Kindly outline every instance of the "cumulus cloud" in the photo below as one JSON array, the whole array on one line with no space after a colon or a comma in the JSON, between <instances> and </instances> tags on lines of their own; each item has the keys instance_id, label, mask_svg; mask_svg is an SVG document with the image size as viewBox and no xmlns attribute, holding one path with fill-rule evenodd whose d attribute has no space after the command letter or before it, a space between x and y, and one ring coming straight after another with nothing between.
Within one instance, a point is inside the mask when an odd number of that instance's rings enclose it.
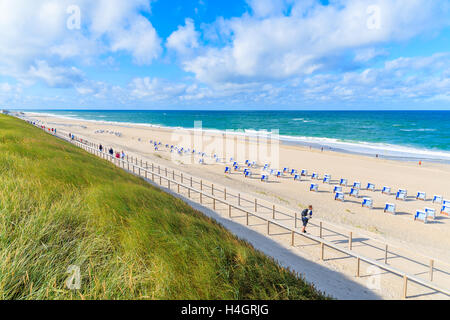
<instances>
[{"instance_id":1,"label":"cumulus cloud","mask_svg":"<svg viewBox=\"0 0 450 320\"><path fill-rule=\"evenodd\" d=\"M324 6L319 1L249 1L254 14L246 14L241 17L220 21L220 28L232 37L230 43L222 47L206 47L197 57L184 61L184 69L195 74L196 78L204 83L227 82L236 82L262 79L284 79L295 76L335 70L337 65L350 62L343 57L356 50L394 41L401 41L448 24L448 5L424 0L375 0L370 3L376 10L368 10L367 0L333 1ZM356 57L361 62L374 57L375 52L366 52L365 57L361 53ZM375 13L379 13L379 21L372 22ZM281 12L289 13L269 15L269 12ZM279 8L274 11L273 6Z\"/></svg>"},{"instance_id":2,"label":"cumulus cloud","mask_svg":"<svg viewBox=\"0 0 450 320\"><path fill-rule=\"evenodd\" d=\"M191 53L193 49L199 48L199 41L198 43L199 33L195 29L194 23L192 19L185 19L185 26L179 26L177 30L175 31L168 37L166 45L167 48L174 51L183 56Z\"/></svg>"}]
</instances>

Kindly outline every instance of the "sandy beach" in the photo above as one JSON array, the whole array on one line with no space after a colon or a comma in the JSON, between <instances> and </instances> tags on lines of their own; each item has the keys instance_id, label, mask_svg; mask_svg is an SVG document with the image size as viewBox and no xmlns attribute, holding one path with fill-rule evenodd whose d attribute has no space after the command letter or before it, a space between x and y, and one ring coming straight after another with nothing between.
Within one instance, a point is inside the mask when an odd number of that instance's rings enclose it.
<instances>
[{"instance_id":1,"label":"sandy beach","mask_svg":"<svg viewBox=\"0 0 450 320\"><path fill-rule=\"evenodd\" d=\"M166 151L155 151L150 140L192 148L188 143L198 139L191 131L126 124L86 121L33 114L32 119L43 121L49 126L85 137L91 141L104 143L118 151L126 150L129 155L136 154L173 166L178 166L191 174L271 201L287 207L300 210L310 204L314 205L314 216L338 225L353 228L369 235L373 238L391 242L409 249L450 263L450 219L438 213L440 205L430 202L434 194L442 195L444 199L450 199L450 165L423 162L421 166L417 163L387 160L328 151L322 151L299 146L278 145L272 151L279 152L279 169L285 167L308 170L308 175L317 171L321 180L324 174L331 174L331 184L324 184L320 181L312 181L310 176L302 177L302 182L294 181L289 174L279 179L271 175L269 183L262 183L259 179L261 169L253 169L254 177L246 180L242 173L233 171L229 176L224 174L224 167L231 164L217 163L210 159L205 160L206 165L201 165L191 156L176 156ZM350 186L355 181L361 182L362 189L370 182L375 184L375 192L365 190L361 190L359 199L346 196L346 202L335 201L333 191L340 178L347 178ZM248 152L255 143L254 138L246 139L241 136L233 136L234 144L234 159L242 164L248 157ZM220 156L224 143L220 134L204 132L201 136L204 151L208 154L216 153ZM437 212L437 219L426 224L413 219L415 211L426 207L435 208ZM406 201L396 200L393 194L400 188L409 190ZM373 199L373 209L361 208L361 202L364 195ZM396 204L397 215L383 213L385 203ZM426 192L427 201L414 199L418 191ZM309 192L310 182L319 184L319 192ZM390 186L392 195L384 195L380 191L383 186ZM258 163L263 164L266 159L258 159ZM120 132L120 137L111 132ZM350 188L344 188L344 193L348 192Z\"/></svg>"}]
</instances>

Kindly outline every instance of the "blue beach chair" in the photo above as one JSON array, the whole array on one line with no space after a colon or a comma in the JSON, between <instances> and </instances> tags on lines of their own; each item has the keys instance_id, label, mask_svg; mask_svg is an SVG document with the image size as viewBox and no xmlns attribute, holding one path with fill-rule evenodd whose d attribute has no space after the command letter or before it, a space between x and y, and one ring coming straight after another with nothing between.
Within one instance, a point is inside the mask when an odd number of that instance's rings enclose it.
<instances>
[{"instance_id":1,"label":"blue beach chair","mask_svg":"<svg viewBox=\"0 0 450 320\"><path fill-rule=\"evenodd\" d=\"M264 182L268 182L268 177L269 179L268 175L262 175L261 177L261 181Z\"/></svg>"},{"instance_id":2,"label":"blue beach chair","mask_svg":"<svg viewBox=\"0 0 450 320\"><path fill-rule=\"evenodd\" d=\"M334 200L338 200L343 202L345 201L344 194L345 193L340 192L336 192L335 195Z\"/></svg>"},{"instance_id":3,"label":"blue beach chair","mask_svg":"<svg viewBox=\"0 0 450 320\"><path fill-rule=\"evenodd\" d=\"M370 198L363 198L362 205L362 207L366 207L370 209L374 208L373 207L373 200Z\"/></svg>"},{"instance_id":4,"label":"blue beach chair","mask_svg":"<svg viewBox=\"0 0 450 320\"><path fill-rule=\"evenodd\" d=\"M295 174L294 177L294 181L301 181L301 176L299 174Z\"/></svg>"},{"instance_id":5,"label":"blue beach chair","mask_svg":"<svg viewBox=\"0 0 450 320\"><path fill-rule=\"evenodd\" d=\"M435 220L436 216L436 210L432 208L425 208L425 212L427 213L427 217L432 219Z\"/></svg>"},{"instance_id":6,"label":"blue beach chair","mask_svg":"<svg viewBox=\"0 0 450 320\"><path fill-rule=\"evenodd\" d=\"M426 199L426 193L424 192L420 192L420 191L417 193L416 200L421 200L425 201Z\"/></svg>"},{"instance_id":7,"label":"blue beach chair","mask_svg":"<svg viewBox=\"0 0 450 320\"><path fill-rule=\"evenodd\" d=\"M348 181L348 180L343 178L341 179L340 180L339 186L340 184L340 186L344 186L347 187Z\"/></svg>"},{"instance_id":8,"label":"blue beach chair","mask_svg":"<svg viewBox=\"0 0 450 320\"><path fill-rule=\"evenodd\" d=\"M329 174L325 174L323 179L323 183L330 183L331 179L331 176Z\"/></svg>"},{"instance_id":9,"label":"blue beach chair","mask_svg":"<svg viewBox=\"0 0 450 320\"><path fill-rule=\"evenodd\" d=\"M225 172L223 173L227 173L230 174L231 172L231 171L230 167L226 166L228 167L225 167Z\"/></svg>"},{"instance_id":10,"label":"blue beach chair","mask_svg":"<svg viewBox=\"0 0 450 320\"><path fill-rule=\"evenodd\" d=\"M396 206L395 204L387 203L385 205L384 212L386 213L390 213L395 215L396 213Z\"/></svg>"},{"instance_id":11,"label":"blue beach chair","mask_svg":"<svg viewBox=\"0 0 450 320\"><path fill-rule=\"evenodd\" d=\"M372 183L368 183L366 189L367 190L374 191L375 189L375 185Z\"/></svg>"},{"instance_id":12,"label":"blue beach chair","mask_svg":"<svg viewBox=\"0 0 450 320\"><path fill-rule=\"evenodd\" d=\"M313 183L313 184L310 185L310 191L317 192L318 192L318 185Z\"/></svg>"},{"instance_id":13,"label":"blue beach chair","mask_svg":"<svg viewBox=\"0 0 450 320\"><path fill-rule=\"evenodd\" d=\"M307 176L307 170L303 169L302 171L301 169L301 176Z\"/></svg>"},{"instance_id":14,"label":"blue beach chair","mask_svg":"<svg viewBox=\"0 0 450 320\"><path fill-rule=\"evenodd\" d=\"M396 194L396 200L406 200L407 194L407 190L401 189L400 188Z\"/></svg>"},{"instance_id":15,"label":"blue beach chair","mask_svg":"<svg viewBox=\"0 0 450 320\"><path fill-rule=\"evenodd\" d=\"M443 200L443 197L440 195L434 195L432 202L435 203L441 204Z\"/></svg>"},{"instance_id":16,"label":"blue beach chair","mask_svg":"<svg viewBox=\"0 0 450 320\"><path fill-rule=\"evenodd\" d=\"M316 181L319 177L317 173L312 173L311 179L316 179Z\"/></svg>"},{"instance_id":17,"label":"blue beach chair","mask_svg":"<svg viewBox=\"0 0 450 320\"><path fill-rule=\"evenodd\" d=\"M293 169L291 169L291 173L290 171L291 176L297 174L297 170Z\"/></svg>"},{"instance_id":18,"label":"blue beach chair","mask_svg":"<svg viewBox=\"0 0 450 320\"><path fill-rule=\"evenodd\" d=\"M342 190L342 186L335 186L333 192L336 193L342 193L343 189Z\"/></svg>"},{"instance_id":19,"label":"blue beach chair","mask_svg":"<svg viewBox=\"0 0 450 320\"><path fill-rule=\"evenodd\" d=\"M449 216L450 214L450 206L449 206L443 205L445 206L442 206L440 213L444 215Z\"/></svg>"},{"instance_id":20,"label":"blue beach chair","mask_svg":"<svg viewBox=\"0 0 450 320\"><path fill-rule=\"evenodd\" d=\"M425 225L428 221L427 220L427 213L425 211L417 210L415 215L414 217L414 221L421 221L425 223Z\"/></svg>"},{"instance_id":21,"label":"blue beach chair","mask_svg":"<svg viewBox=\"0 0 450 320\"><path fill-rule=\"evenodd\" d=\"M355 189L356 189L360 190L361 188L361 183L359 182L354 182L353 187Z\"/></svg>"},{"instance_id":22,"label":"blue beach chair","mask_svg":"<svg viewBox=\"0 0 450 320\"><path fill-rule=\"evenodd\" d=\"M350 196L354 197L359 198L359 189L357 188L351 188L349 195Z\"/></svg>"}]
</instances>

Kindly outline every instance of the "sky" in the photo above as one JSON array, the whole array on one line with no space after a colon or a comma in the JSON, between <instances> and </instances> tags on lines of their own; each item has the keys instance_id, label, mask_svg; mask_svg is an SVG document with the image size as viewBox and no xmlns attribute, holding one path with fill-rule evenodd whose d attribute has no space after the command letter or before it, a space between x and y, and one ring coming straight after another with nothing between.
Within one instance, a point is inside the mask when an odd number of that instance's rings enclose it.
<instances>
[{"instance_id":1,"label":"sky","mask_svg":"<svg viewBox=\"0 0 450 320\"><path fill-rule=\"evenodd\" d=\"M0 0L0 108L21 109L130 109L279 110L387 110L391 109L450 110L450 0L226 0L4 0Z\"/></svg>"}]
</instances>

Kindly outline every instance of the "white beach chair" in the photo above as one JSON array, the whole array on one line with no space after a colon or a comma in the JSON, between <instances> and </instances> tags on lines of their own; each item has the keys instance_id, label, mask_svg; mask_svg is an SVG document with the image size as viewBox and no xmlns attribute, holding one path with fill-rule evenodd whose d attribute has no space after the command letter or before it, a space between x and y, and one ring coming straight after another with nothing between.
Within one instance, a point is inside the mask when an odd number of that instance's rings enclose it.
<instances>
[{"instance_id":1,"label":"white beach chair","mask_svg":"<svg viewBox=\"0 0 450 320\"><path fill-rule=\"evenodd\" d=\"M307 176L307 170L303 169L301 171L301 176Z\"/></svg>"},{"instance_id":2,"label":"white beach chair","mask_svg":"<svg viewBox=\"0 0 450 320\"><path fill-rule=\"evenodd\" d=\"M359 198L359 189L357 188L351 188L349 195L350 196L354 197Z\"/></svg>"},{"instance_id":3,"label":"white beach chair","mask_svg":"<svg viewBox=\"0 0 450 320\"><path fill-rule=\"evenodd\" d=\"M310 185L310 191L317 192L318 192L318 185L313 183Z\"/></svg>"},{"instance_id":4,"label":"white beach chair","mask_svg":"<svg viewBox=\"0 0 450 320\"><path fill-rule=\"evenodd\" d=\"M356 189L360 190L361 188L361 183L359 182L354 182L353 187L355 189Z\"/></svg>"},{"instance_id":5,"label":"white beach chair","mask_svg":"<svg viewBox=\"0 0 450 320\"><path fill-rule=\"evenodd\" d=\"M342 186L335 186L333 192L336 193L342 193Z\"/></svg>"},{"instance_id":6,"label":"white beach chair","mask_svg":"<svg viewBox=\"0 0 450 320\"><path fill-rule=\"evenodd\" d=\"M297 174L297 170L293 169L291 169L291 173L290 171L291 176Z\"/></svg>"},{"instance_id":7,"label":"white beach chair","mask_svg":"<svg viewBox=\"0 0 450 320\"><path fill-rule=\"evenodd\" d=\"M414 221L421 221L425 223L425 225L428 221L427 220L427 213L425 211L417 210L415 215L414 217Z\"/></svg>"},{"instance_id":8,"label":"white beach chair","mask_svg":"<svg viewBox=\"0 0 450 320\"><path fill-rule=\"evenodd\" d=\"M247 171L244 172L245 179L246 178L248 178L252 176L252 172L250 170L246 169Z\"/></svg>"},{"instance_id":9,"label":"white beach chair","mask_svg":"<svg viewBox=\"0 0 450 320\"><path fill-rule=\"evenodd\" d=\"M442 204L443 199L442 195L434 195L433 200L432 202L435 203Z\"/></svg>"},{"instance_id":10,"label":"white beach chair","mask_svg":"<svg viewBox=\"0 0 450 320\"><path fill-rule=\"evenodd\" d=\"M295 174L294 177L294 181L301 181L301 176L299 174Z\"/></svg>"},{"instance_id":11,"label":"white beach chair","mask_svg":"<svg viewBox=\"0 0 450 320\"><path fill-rule=\"evenodd\" d=\"M382 190L382 194L390 195L391 193L391 188L386 186L384 186Z\"/></svg>"},{"instance_id":12,"label":"white beach chair","mask_svg":"<svg viewBox=\"0 0 450 320\"><path fill-rule=\"evenodd\" d=\"M312 179L316 179L316 181L319 177L317 173L313 172L311 178Z\"/></svg>"},{"instance_id":13,"label":"white beach chair","mask_svg":"<svg viewBox=\"0 0 450 320\"><path fill-rule=\"evenodd\" d=\"M401 189L400 188L396 194L396 200L406 200L407 194L407 190Z\"/></svg>"},{"instance_id":14,"label":"white beach chair","mask_svg":"<svg viewBox=\"0 0 450 320\"><path fill-rule=\"evenodd\" d=\"M442 206L440 213L444 215L449 216L450 214L450 206L449 206L443 205L445 206Z\"/></svg>"},{"instance_id":15,"label":"white beach chair","mask_svg":"<svg viewBox=\"0 0 450 320\"><path fill-rule=\"evenodd\" d=\"M283 173L288 173L289 172L289 168L288 167L284 167L286 168L283 168Z\"/></svg>"},{"instance_id":16,"label":"white beach chair","mask_svg":"<svg viewBox=\"0 0 450 320\"><path fill-rule=\"evenodd\" d=\"M225 172L223 173L227 173L230 174L231 172L231 171L230 167L226 166L228 167L225 167Z\"/></svg>"},{"instance_id":17,"label":"white beach chair","mask_svg":"<svg viewBox=\"0 0 450 320\"><path fill-rule=\"evenodd\" d=\"M342 201L343 202L345 201L344 194L345 193L340 192L336 192L335 195L334 200Z\"/></svg>"},{"instance_id":18,"label":"white beach chair","mask_svg":"<svg viewBox=\"0 0 450 320\"><path fill-rule=\"evenodd\" d=\"M368 183L366 189L366 190L375 191L375 185L372 183Z\"/></svg>"},{"instance_id":19,"label":"white beach chair","mask_svg":"<svg viewBox=\"0 0 450 320\"><path fill-rule=\"evenodd\" d=\"M396 206L395 204L387 203L385 205L384 212L386 213L390 213L395 215L396 213Z\"/></svg>"},{"instance_id":20,"label":"white beach chair","mask_svg":"<svg viewBox=\"0 0 450 320\"><path fill-rule=\"evenodd\" d=\"M283 172L281 171L277 171L276 176L277 178L281 178L283 176Z\"/></svg>"},{"instance_id":21,"label":"white beach chair","mask_svg":"<svg viewBox=\"0 0 450 320\"><path fill-rule=\"evenodd\" d=\"M331 180L331 175L327 174L325 174L323 179L323 183L327 183L329 184Z\"/></svg>"},{"instance_id":22,"label":"white beach chair","mask_svg":"<svg viewBox=\"0 0 450 320\"><path fill-rule=\"evenodd\" d=\"M340 181L339 185L342 186L347 187L348 181L347 179L342 178L341 180L340 178Z\"/></svg>"},{"instance_id":23,"label":"white beach chair","mask_svg":"<svg viewBox=\"0 0 450 320\"><path fill-rule=\"evenodd\" d=\"M436 217L436 210L432 208L425 208L425 212L427 213L427 217L432 218L434 221Z\"/></svg>"},{"instance_id":24,"label":"white beach chair","mask_svg":"<svg viewBox=\"0 0 450 320\"><path fill-rule=\"evenodd\" d=\"M269 175L262 175L261 178L261 182L268 182L269 177L267 176Z\"/></svg>"},{"instance_id":25,"label":"white beach chair","mask_svg":"<svg viewBox=\"0 0 450 320\"><path fill-rule=\"evenodd\" d=\"M373 200L370 198L363 198L362 205L362 207L366 207L370 209L374 208L373 207Z\"/></svg>"},{"instance_id":26,"label":"white beach chair","mask_svg":"<svg viewBox=\"0 0 450 320\"><path fill-rule=\"evenodd\" d=\"M416 200L421 200L425 201L426 199L426 193L424 192L420 192L420 191L417 193Z\"/></svg>"}]
</instances>

